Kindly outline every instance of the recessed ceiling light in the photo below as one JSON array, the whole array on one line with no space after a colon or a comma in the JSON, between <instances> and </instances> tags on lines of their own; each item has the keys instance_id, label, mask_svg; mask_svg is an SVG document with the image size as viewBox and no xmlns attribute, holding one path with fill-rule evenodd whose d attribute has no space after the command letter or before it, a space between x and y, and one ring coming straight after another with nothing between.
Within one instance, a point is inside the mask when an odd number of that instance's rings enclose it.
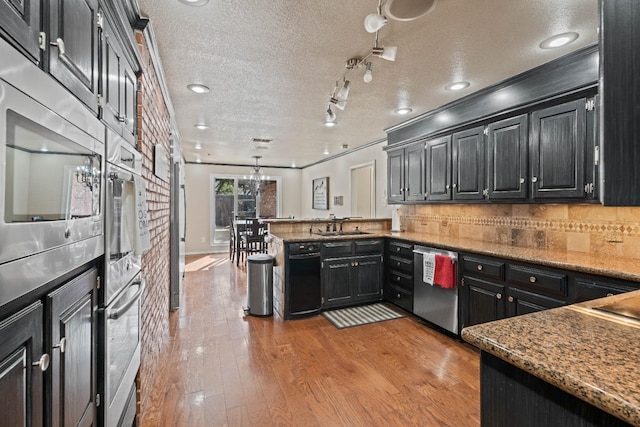
<instances>
[{"instance_id":1,"label":"recessed ceiling light","mask_svg":"<svg viewBox=\"0 0 640 427\"><path fill-rule=\"evenodd\" d=\"M323 153L325 155L329 155L330 153L328 149L326 147Z\"/></svg>"},{"instance_id":2,"label":"recessed ceiling light","mask_svg":"<svg viewBox=\"0 0 640 427\"><path fill-rule=\"evenodd\" d=\"M196 143L194 147L197 150L201 150L202 148L201 144L200 143Z\"/></svg>"},{"instance_id":3,"label":"recessed ceiling light","mask_svg":"<svg viewBox=\"0 0 640 427\"><path fill-rule=\"evenodd\" d=\"M566 45L576 40L579 36L579 34L575 32L567 32L565 33L556 35L549 38L540 43L539 47L543 49L551 49L561 47Z\"/></svg>"},{"instance_id":4,"label":"recessed ceiling light","mask_svg":"<svg viewBox=\"0 0 640 427\"><path fill-rule=\"evenodd\" d=\"M197 128L197 129L204 130L209 128L209 126L205 124L197 124L193 126Z\"/></svg>"},{"instance_id":5,"label":"recessed ceiling light","mask_svg":"<svg viewBox=\"0 0 640 427\"><path fill-rule=\"evenodd\" d=\"M196 93L200 94L204 93L208 93L210 90L207 86L199 84L190 84L186 87L190 90Z\"/></svg>"},{"instance_id":6,"label":"recessed ceiling light","mask_svg":"<svg viewBox=\"0 0 640 427\"><path fill-rule=\"evenodd\" d=\"M411 108L407 107L403 107L395 110L395 113L401 115L405 115L411 113L413 110Z\"/></svg>"},{"instance_id":7,"label":"recessed ceiling light","mask_svg":"<svg viewBox=\"0 0 640 427\"><path fill-rule=\"evenodd\" d=\"M193 6L202 6L208 3L209 0L178 0L181 2L188 5Z\"/></svg>"},{"instance_id":8,"label":"recessed ceiling light","mask_svg":"<svg viewBox=\"0 0 640 427\"><path fill-rule=\"evenodd\" d=\"M451 91L458 91L466 88L470 86L470 83L465 81L460 81L462 82L455 82L445 86L445 89Z\"/></svg>"},{"instance_id":9,"label":"recessed ceiling light","mask_svg":"<svg viewBox=\"0 0 640 427\"><path fill-rule=\"evenodd\" d=\"M196 160L197 163L201 163L202 162L200 157L199 156Z\"/></svg>"}]
</instances>

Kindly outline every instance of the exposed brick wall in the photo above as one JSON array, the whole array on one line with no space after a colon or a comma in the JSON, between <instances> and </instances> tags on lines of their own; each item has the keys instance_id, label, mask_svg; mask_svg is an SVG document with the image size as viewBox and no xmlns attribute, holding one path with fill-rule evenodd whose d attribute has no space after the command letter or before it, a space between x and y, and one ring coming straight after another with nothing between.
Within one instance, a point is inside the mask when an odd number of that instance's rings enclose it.
<instances>
[{"instance_id":1,"label":"exposed brick wall","mask_svg":"<svg viewBox=\"0 0 640 427\"><path fill-rule=\"evenodd\" d=\"M153 389L152 385L157 374L164 363L162 355L166 349L169 336L170 231L169 227L170 209L170 184L153 175L154 146L161 143L166 153L170 153L170 117L151 58L147 49L146 40L142 32L136 35L142 61L142 73L139 83L138 97L139 101L138 114L139 133L138 138L138 146L143 158L143 175L145 179L147 200L150 222L151 249L143 256L143 276L146 282L146 289L142 299L142 325L141 354L142 360L138 378L138 410L143 409L148 398Z\"/></svg>"},{"instance_id":2,"label":"exposed brick wall","mask_svg":"<svg viewBox=\"0 0 640 427\"><path fill-rule=\"evenodd\" d=\"M269 216L273 217L277 216L277 181L266 181L263 185L260 194L260 216Z\"/></svg>"}]
</instances>

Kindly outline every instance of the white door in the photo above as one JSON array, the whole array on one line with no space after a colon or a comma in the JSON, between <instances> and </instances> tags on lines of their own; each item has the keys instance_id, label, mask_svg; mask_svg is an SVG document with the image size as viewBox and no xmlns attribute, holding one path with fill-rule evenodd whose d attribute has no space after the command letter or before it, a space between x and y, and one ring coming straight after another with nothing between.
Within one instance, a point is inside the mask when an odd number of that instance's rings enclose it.
<instances>
[{"instance_id":1,"label":"white door","mask_svg":"<svg viewBox=\"0 0 640 427\"><path fill-rule=\"evenodd\" d=\"M373 162L351 168L351 217L375 218L375 162Z\"/></svg>"}]
</instances>

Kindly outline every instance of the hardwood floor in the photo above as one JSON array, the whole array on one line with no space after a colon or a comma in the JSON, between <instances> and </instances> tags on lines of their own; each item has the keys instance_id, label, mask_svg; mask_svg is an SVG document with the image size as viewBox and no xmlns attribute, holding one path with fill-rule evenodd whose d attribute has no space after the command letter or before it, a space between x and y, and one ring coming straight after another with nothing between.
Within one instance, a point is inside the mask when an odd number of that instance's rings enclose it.
<instances>
[{"instance_id":1,"label":"hardwood floor","mask_svg":"<svg viewBox=\"0 0 640 427\"><path fill-rule=\"evenodd\" d=\"M321 316L285 322L279 317L244 316L242 308L246 303L246 272L234 265L225 254L187 257L187 272L179 311L172 313L170 345L166 354L169 359L168 370L158 375L152 398L139 420L142 426L479 426L479 353L470 346L434 330L409 315L405 318L339 330Z\"/></svg>"}]
</instances>

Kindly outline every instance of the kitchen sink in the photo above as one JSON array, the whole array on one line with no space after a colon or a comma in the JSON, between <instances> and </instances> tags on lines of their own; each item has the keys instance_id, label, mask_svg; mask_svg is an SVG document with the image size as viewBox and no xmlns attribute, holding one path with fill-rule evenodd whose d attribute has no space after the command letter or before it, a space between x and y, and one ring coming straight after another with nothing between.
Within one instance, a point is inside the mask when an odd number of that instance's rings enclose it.
<instances>
[{"instance_id":1,"label":"kitchen sink","mask_svg":"<svg viewBox=\"0 0 640 427\"><path fill-rule=\"evenodd\" d=\"M594 307L595 309L620 316L630 318L636 320L640 320L640 296L636 296L621 300L617 302L608 304L602 306Z\"/></svg>"},{"instance_id":2,"label":"kitchen sink","mask_svg":"<svg viewBox=\"0 0 640 427\"><path fill-rule=\"evenodd\" d=\"M322 236L340 236L359 235L368 234L370 233L358 230L354 230L352 231L318 231L314 232L314 234Z\"/></svg>"}]
</instances>

